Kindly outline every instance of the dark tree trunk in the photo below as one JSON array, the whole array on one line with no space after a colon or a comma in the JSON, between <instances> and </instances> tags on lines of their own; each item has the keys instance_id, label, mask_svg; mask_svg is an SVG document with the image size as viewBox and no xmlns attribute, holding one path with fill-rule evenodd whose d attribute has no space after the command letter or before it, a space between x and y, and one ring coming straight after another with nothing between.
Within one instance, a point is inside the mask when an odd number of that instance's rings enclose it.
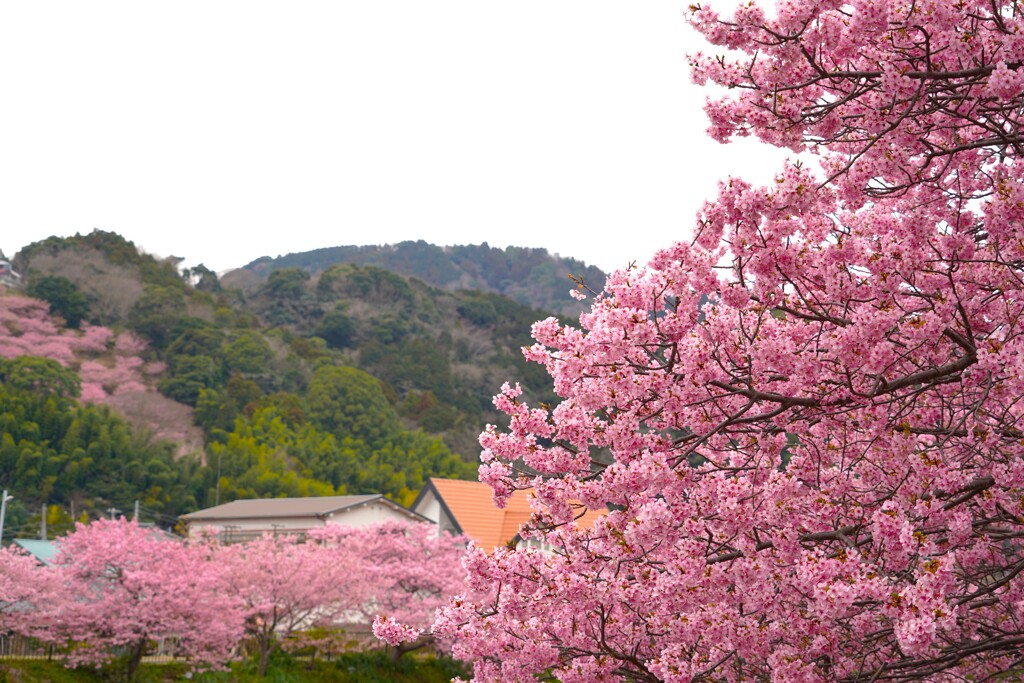
<instances>
[{"instance_id":1,"label":"dark tree trunk","mask_svg":"<svg viewBox=\"0 0 1024 683\"><path fill-rule=\"evenodd\" d=\"M273 633L265 633L257 636L257 642L259 646L258 661L258 665L257 672L259 677L262 678L266 676L269 660L269 655L273 645Z\"/></svg>"},{"instance_id":2,"label":"dark tree trunk","mask_svg":"<svg viewBox=\"0 0 1024 683\"><path fill-rule=\"evenodd\" d=\"M148 639L143 639L132 644L126 663L125 679L130 683L135 681L137 672L148 643Z\"/></svg>"}]
</instances>

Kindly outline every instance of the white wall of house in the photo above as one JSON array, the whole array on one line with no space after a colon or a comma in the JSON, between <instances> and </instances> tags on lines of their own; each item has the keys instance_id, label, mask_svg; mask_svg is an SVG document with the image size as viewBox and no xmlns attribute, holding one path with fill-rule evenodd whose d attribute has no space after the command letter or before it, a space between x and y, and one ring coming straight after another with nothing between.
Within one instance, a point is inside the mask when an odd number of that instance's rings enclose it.
<instances>
[{"instance_id":1,"label":"white wall of house","mask_svg":"<svg viewBox=\"0 0 1024 683\"><path fill-rule=\"evenodd\" d=\"M348 527L361 528L389 521L413 521L410 516L384 503L376 502L370 503L334 513L324 519L317 516L277 518L244 518L208 520L195 519L190 522L189 529L190 536L197 537L210 531L217 533L225 542L236 542L256 538L266 533L301 534L329 523Z\"/></svg>"},{"instance_id":2,"label":"white wall of house","mask_svg":"<svg viewBox=\"0 0 1024 683\"><path fill-rule=\"evenodd\" d=\"M428 491L418 503L414 510L416 512L436 523L439 523L442 515L442 509L438 500L432 491Z\"/></svg>"},{"instance_id":3,"label":"white wall of house","mask_svg":"<svg viewBox=\"0 0 1024 683\"><path fill-rule=\"evenodd\" d=\"M435 523L437 527L438 534L446 533L455 534L456 530L454 522L445 512L440 502L433 491L427 491L419 501L413 511L425 517Z\"/></svg>"},{"instance_id":4,"label":"white wall of house","mask_svg":"<svg viewBox=\"0 0 1024 683\"><path fill-rule=\"evenodd\" d=\"M375 502L332 514L325 520L330 524L337 524L350 527L359 528L382 523L388 521L411 521L411 517L383 503Z\"/></svg>"},{"instance_id":5,"label":"white wall of house","mask_svg":"<svg viewBox=\"0 0 1024 683\"><path fill-rule=\"evenodd\" d=\"M258 537L266 533L276 533L299 534L324 525L324 521L315 518L289 518L283 519L265 518L221 520L211 521L193 520L189 526L189 536L197 537L211 530L221 536L222 540L229 541L240 541Z\"/></svg>"}]
</instances>

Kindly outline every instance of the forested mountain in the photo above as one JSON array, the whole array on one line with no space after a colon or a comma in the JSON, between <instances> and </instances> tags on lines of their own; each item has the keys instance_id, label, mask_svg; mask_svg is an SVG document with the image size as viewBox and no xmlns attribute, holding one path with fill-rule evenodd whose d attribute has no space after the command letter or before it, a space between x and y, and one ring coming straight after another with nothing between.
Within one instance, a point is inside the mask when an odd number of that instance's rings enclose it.
<instances>
[{"instance_id":1,"label":"forested mountain","mask_svg":"<svg viewBox=\"0 0 1024 683\"><path fill-rule=\"evenodd\" d=\"M441 247L419 240L379 246L342 246L289 254L275 258L263 257L223 277L225 285L247 290L257 287L276 269L299 268L312 275L344 263L376 266L400 275L418 279L430 285L450 291L473 290L501 294L523 305L574 316L584 311L584 307L568 295L572 285L568 275L583 279L592 289L601 290L606 275L599 269L575 260L550 254L546 249L511 247L500 249L484 244Z\"/></svg>"},{"instance_id":2,"label":"forested mountain","mask_svg":"<svg viewBox=\"0 0 1024 683\"><path fill-rule=\"evenodd\" d=\"M83 513L94 516L141 501L144 511L165 521L184 511L241 497L325 495L379 491L408 504L429 476L474 477L479 448L475 439L486 423L500 420L490 401L504 381L521 382L532 399L546 400L549 383L542 368L526 364L519 349L530 342L530 324L549 315L494 292L443 289L374 265L335 264L313 273L301 268L278 268L244 290L227 287L203 265L179 274L176 259L156 260L116 234L99 232L33 244L14 257L28 284L25 292L0 292L0 483L17 496L10 512L15 527L36 524L43 502L52 505L53 524ZM29 380L36 371L51 379L42 383Z\"/></svg>"}]
</instances>

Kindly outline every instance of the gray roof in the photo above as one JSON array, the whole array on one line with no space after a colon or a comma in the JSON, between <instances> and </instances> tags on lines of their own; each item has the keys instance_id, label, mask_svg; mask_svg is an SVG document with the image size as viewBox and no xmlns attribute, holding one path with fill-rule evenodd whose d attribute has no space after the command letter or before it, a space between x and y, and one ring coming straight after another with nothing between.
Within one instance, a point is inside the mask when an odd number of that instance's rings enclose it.
<instances>
[{"instance_id":1,"label":"gray roof","mask_svg":"<svg viewBox=\"0 0 1024 683\"><path fill-rule=\"evenodd\" d=\"M209 520L253 518L321 517L372 502L379 501L404 511L415 517L419 515L398 504L386 499L380 494L358 495L300 498L274 498L237 500L229 503L183 515L181 517L188 520Z\"/></svg>"}]
</instances>

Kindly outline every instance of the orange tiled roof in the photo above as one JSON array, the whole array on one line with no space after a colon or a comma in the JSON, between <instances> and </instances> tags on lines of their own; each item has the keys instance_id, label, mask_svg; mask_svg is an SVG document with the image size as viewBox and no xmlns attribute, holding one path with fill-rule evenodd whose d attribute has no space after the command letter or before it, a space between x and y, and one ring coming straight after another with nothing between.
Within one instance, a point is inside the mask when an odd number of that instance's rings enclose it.
<instances>
[{"instance_id":1,"label":"orange tiled roof","mask_svg":"<svg viewBox=\"0 0 1024 683\"><path fill-rule=\"evenodd\" d=\"M533 512L529 502L532 490L515 491L507 500L505 508L498 508L494 503L492 490L488 485L478 481L472 481L431 478L430 483L464 534L488 552L494 547L503 546L517 535L522 524L528 521ZM588 510L576 523L585 528L590 527L598 517L606 513L602 510Z\"/></svg>"}]
</instances>

